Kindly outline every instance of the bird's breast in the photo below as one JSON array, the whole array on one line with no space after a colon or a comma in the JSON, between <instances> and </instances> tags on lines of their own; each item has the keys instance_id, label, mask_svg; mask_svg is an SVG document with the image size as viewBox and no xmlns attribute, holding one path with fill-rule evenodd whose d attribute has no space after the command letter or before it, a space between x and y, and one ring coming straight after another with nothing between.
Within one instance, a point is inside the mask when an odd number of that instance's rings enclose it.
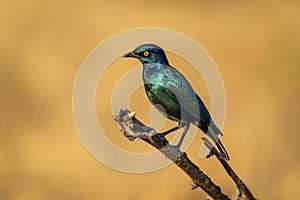
<instances>
[{"instance_id":1,"label":"bird's breast","mask_svg":"<svg viewBox=\"0 0 300 200\"><path fill-rule=\"evenodd\" d=\"M148 65L143 67L143 78L144 84L164 84L168 82L169 81L168 76L165 70L159 65Z\"/></svg>"}]
</instances>

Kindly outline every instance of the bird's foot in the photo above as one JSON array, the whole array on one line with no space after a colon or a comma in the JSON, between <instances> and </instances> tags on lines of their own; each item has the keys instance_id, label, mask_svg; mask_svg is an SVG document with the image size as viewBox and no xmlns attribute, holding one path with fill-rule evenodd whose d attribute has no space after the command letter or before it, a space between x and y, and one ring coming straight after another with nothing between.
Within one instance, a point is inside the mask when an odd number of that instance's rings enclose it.
<instances>
[{"instance_id":1,"label":"bird's foot","mask_svg":"<svg viewBox=\"0 0 300 200\"><path fill-rule=\"evenodd\" d=\"M178 126L176 127L175 127L166 131L159 133L160 134L165 137L167 135L170 133L175 131L179 129L179 126Z\"/></svg>"},{"instance_id":2,"label":"bird's foot","mask_svg":"<svg viewBox=\"0 0 300 200\"><path fill-rule=\"evenodd\" d=\"M178 145L173 145L173 147L177 149L179 152L180 150L180 145L176 144Z\"/></svg>"},{"instance_id":3,"label":"bird's foot","mask_svg":"<svg viewBox=\"0 0 300 200\"><path fill-rule=\"evenodd\" d=\"M177 145L179 144L175 145L171 145L177 152L177 153L179 156L180 157L185 153L181 151L180 148L181 145Z\"/></svg>"},{"instance_id":4,"label":"bird's foot","mask_svg":"<svg viewBox=\"0 0 300 200\"><path fill-rule=\"evenodd\" d=\"M166 136L165 132L158 132L158 134L164 137Z\"/></svg>"}]
</instances>

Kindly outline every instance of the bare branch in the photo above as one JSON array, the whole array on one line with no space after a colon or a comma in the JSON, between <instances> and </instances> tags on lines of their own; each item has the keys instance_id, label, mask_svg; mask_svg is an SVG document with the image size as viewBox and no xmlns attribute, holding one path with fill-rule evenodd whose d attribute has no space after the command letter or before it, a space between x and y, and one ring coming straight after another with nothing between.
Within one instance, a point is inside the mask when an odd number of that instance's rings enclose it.
<instances>
[{"instance_id":1,"label":"bare branch","mask_svg":"<svg viewBox=\"0 0 300 200\"><path fill-rule=\"evenodd\" d=\"M198 187L202 188L212 199L219 200L229 200L229 197L222 193L221 188L213 183L208 176L195 165L188 157L186 153L182 152L177 148L169 144L168 140L163 136L157 133L153 128L145 126L142 122L135 118L135 113L126 109L119 111L118 115L113 117L116 123L125 136L131 141L137 138L141 139L146 142L153 146L166 156L169 159L186 173L191 179L191 188L195 189ZM248 188L232 169L227 162L219 152L207 139L203 138L205 145L210 149L212 149L210 154L208 157L215 155L221 163L231 178L233 179L237 186L237 194L232 198L237 200L242 198L243 193L248 200L255 200L255 199ZM132 132L131 134L126 128L126 127Z\"/></svg>"},{"instance_id":2,"label":"bare branch","mask_svg":"<svg viewBox=\"0 0 300 200\"><path fill-rule=\"evenodd\" d=\"M172 161L186 173L191 179L191 185L192 189L200 187L215 200L227 200L229 199L226 195L222 193L220 187L214 184L207 175L202 172L195 164L191 162L186 153L182 153L180 150L169 144L166 138L159 134L153 129L146 126L134 117L134 115L127 110L120 110L117 116L114 116L114 120L119 126L125 137L126 137L130 140L134 140L135 138L139 138L150 144L163 153L166 157ZM134 134L130 134L126 129L125 126L129 128Z\"/></svg>"},{"instance_id":3,"label":"bare branch","mask_svg":"<svg viewBox=\"0 0 300 200\"><path fill-rule=\"evenodd\" d=\"M221 163L228 174L233 180L235 183L237 187L238 192L236 196L237 200L238 199L242 197L242 194L244 194L246 199L249 200L256 200L249 189L248 188L245 184L238 176L234 171L229 164L220 153L210 142L206 137L202 138L204 140L204 144L209 148L211 149L211 154L209 155L215 155L220 163Z\"/></svg>"}]
</instances>

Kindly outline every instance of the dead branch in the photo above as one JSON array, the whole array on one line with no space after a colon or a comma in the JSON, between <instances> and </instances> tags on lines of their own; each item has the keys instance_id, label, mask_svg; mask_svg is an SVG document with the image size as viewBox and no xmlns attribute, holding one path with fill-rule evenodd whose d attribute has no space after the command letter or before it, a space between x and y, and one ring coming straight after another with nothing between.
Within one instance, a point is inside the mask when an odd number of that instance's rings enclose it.
<instances>
[{"instance_id":1,"label":"dead branch","mask_svg":"<svg viewBox=\"0 0 300 200\"><path fill-rule=\"evenodd\" d=\"M174 146L169 144L168 140L163 136L157 133L153 128L145 126L142 122L135 118L135 113L126 109L119 111L118 115L113 117L114 120L121 130L125 137L126 137L130 140L135 140L133 139L139 138L153 146L166 156L169 159L186 173L191 179L191 188L194 189L198 187L202 188L207 194L211 197L216 200L229 200L229 197L222 193L221 188L213 183L207 175L202 171L188 158L187 154L174 147ZM245 195L246 199L255 200L255 199L249 190L243 182L234 172L225 159L221 155L213 146L209 141L204 139L205 143L208 147L210 144L212 147L211 155L216 155L217 158L221 163L227 172L232 178L236 184L238 189L239 194L233 199L239 199L242 195L241 190ZM126 128L127 127L133 134L129 133Z\"/></svg>"}]
</instances>

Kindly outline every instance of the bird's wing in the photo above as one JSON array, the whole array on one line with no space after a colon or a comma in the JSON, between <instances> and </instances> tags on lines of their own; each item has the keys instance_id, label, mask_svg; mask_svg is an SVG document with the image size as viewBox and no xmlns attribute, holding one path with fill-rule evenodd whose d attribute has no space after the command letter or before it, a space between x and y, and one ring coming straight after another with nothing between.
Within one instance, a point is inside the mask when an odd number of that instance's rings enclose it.
<instances>
[{"instance_id":1,"label":"bird's wing","mask_svg":"<svg viewBox=\"0 0 300 200\"><path fill-rule=\"evenodd\" d=\"M163 73L164 75L164 79L162 82L166 84L164 86L169 98L171 96L173 100L176 98L182 113L185 114L187 113L187 116L181 116L181 118L189 117L188 119L184 119L189 122L194 123L208 135L211 140L213 144L215 144L222 154L224 155L225 159L229 160L229 157L224 147L218 137L218 135L222 134L218 127L214 123L209 113L204 104L200 98L195 92L192 87L184 76L174 68L170 67L170 68L165 69L169 71ZM206 154L210 150L204 147L200 153L201 154Z\"/></svg>"},{"instance_id":2,"label":"bird's wing","mask_svg":"<svg viewBox=\"0 0 300 200\"><path fill-rule=\"evenodd\" d=\"M187 112L187 113L193 120L199 122L197 123L202 123L207 126L209 125L211 119L210 115L201 99L199 97L195 92L192 87L184 76L174 68L169 67L171 68L167 68L168 72L164 73L165 79L167 80L163 81L166 83L165 87L167 88L175 94L177 98L181 108L183 112Z\"/></svg>"}]
</instances>

